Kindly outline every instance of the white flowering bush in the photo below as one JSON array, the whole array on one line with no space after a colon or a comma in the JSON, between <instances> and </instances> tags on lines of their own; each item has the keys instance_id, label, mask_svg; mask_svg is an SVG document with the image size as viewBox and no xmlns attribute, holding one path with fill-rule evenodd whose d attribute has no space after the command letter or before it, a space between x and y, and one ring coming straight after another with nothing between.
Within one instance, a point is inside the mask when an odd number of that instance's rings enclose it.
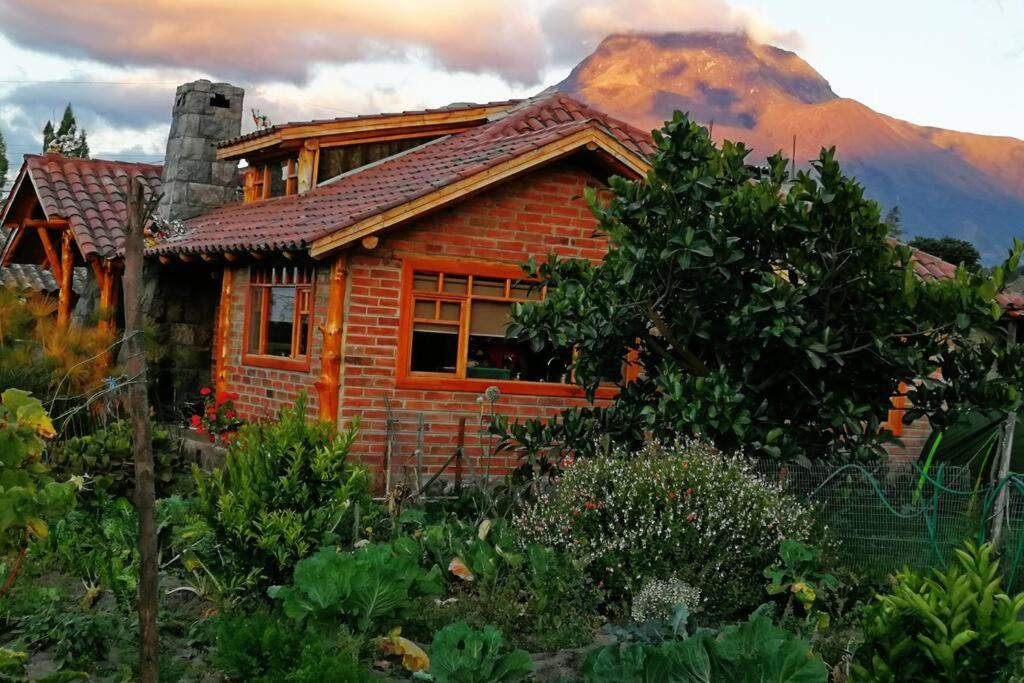
<instances>
[{"instance_id":1,"label":"white flowering bush","mask_svg":"<svg viewBox=\"0 0 1024 683\"><path fill-rule=\"evenodd\" d=\"M580 460L566 469L554 485L514 520L524 540L550 546L578 558L613 600L625 605L646 579L672 576L696 587L702 593L705 612L720 618L759 604L764 592L764 569L774 563L782 539L806 540L812 532L811 513L780 488L757 477L746 459L720 453L707 443L687 440L670 445L651 444L634 454L619 453Z\"/></svg>"},{"instance_id":2,"label":"white flowering bush","mask_svg":"<svg viewBox=\"0 0 1024 683\"><path fill-rule=\"evenodd\" d=\"M673 578L668 580L654 579L647 582L633 598L631 613L632 620L639 624L649 621L659 621L666 622L671 620L678 605L685 605L689 614L700 612L701 598L699 590L678 579Z\"/></svg>"}]
</instances>

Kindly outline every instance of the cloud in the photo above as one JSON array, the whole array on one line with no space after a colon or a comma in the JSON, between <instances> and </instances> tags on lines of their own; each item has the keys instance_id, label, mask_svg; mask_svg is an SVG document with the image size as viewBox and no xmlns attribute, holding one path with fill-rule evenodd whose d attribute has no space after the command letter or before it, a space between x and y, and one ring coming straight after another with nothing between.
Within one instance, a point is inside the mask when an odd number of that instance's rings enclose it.
<instances>
[{"instance_id":1,"label":"cloud","mask_svg":"<svg viewBox=\"0 0 1024 683\"><path fill-rule=\"evenodd\" d=\"M552 61L561 64L575 64L588 54L607 36L614 33L674 32L698 31L735 32L746 33L756 40L791 48L799 47L802 41L798 33L780 31L751 11L732 8L726 0L561 0L549 8L541 17L541 25L550 45Z\"/></svg>"},{"instance_id":2,"label":"cloud","mask_svg":"<svg viewBox=\"0 0 1024 683\"><path fill-rule=\"evenodd\" d=\"M56 81L52 82L24 84L14 88L0 98L3 104L17 107L28 117L39 121L40 128L46 120L60 117L66 104L72 103L79 125L88 129L98 124L116 127L137 129L168 122L175 89L173 85L129 84L99 84L75 81Z\"/></svg>"},{"instance_id":3,"label":"cloud","mask_svg":"<svg viewBox=\"0 0 1024 683\"><path fill-rule=\"evenodd\" d=\"M539 85L547 68L574 64L611 32L700 30L743 31L770 42L792 42L792 35L778 33L750 11L733 9L726 0L551 0L543 4L502 0L393 0L384 3L361 0L165 0L94 0L86 5L64 0L0 1L0 31L20 47L71 58L84 58L119 67L160 67L198 71L250 85L271 82L308 84L320 66L394 60L424 59L445 70L498 75L512 85Z\"/></svg>"},{"instance_id":4,"label":"cloud","mask_svg":"<svg viewBox=\"0 0 1024 683\"><path fill-rule=\"evenodd\" d=\"M122 66L156 66L192 69L254 83L273 81L306 83L319 63L348 63L421 53L444 69L496 73L513 83L537 83L548 56L537 19L518 4L497 0L392 0L384 4L362 0L248 0L244 3L231 0L95 0L87 5L63 0L35 0L31 2L0 1L0 30L13 42L29 49Z\"/></svg>"}]
</instances>

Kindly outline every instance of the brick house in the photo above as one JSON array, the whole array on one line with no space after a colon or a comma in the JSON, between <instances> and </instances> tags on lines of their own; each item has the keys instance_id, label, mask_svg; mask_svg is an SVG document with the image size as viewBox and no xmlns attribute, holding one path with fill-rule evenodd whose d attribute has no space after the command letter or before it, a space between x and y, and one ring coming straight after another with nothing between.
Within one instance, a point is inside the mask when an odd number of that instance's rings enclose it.
<instances>
[{"instance_id":1,"label":"brick house","mask_svg":"<svg viewBox=\"0 0 1024 683\"><path fill-rule=\"evenodd\" d=\"M342 424L360 418L359 457L377 463L388 453L401 464L420 446L424 469L435 469L448 459L461 436L471 456L480 452L481 394L492 385L502 390L494 410L513 417L547 416L586 400L568 376L569 353L540 354L504 339L505 322L514 302L543 299L544 290L523 279L520 263L550 253L600 261L606 247L582 198L585 187L602 187L611 174L641 178L653 147L650 135L556 92L521 101L454 105L439 109L283 124L240 135L242 90L200 80L177 89L164 167L28 156L3 214L3 225L15 229L0 262L45 263L59 273L65 260L92 267L101 307L112 306L123 241L124 189L128 177L141 177L153 193L161 193L159 233L149 243L150 316L163 331L163 344L188 351L198 371L182 375L180 357L157 370L194 388L212 374L217 390L237 393L238 413L251 420L269 416L307 392L309 415ZM919 251L914 261L920 277L950 277L954 267ZM903 428L899 403L890 418L913 449L918 425ZM1024 306L1024 296L1006 293L1000 303L1013 315ZM611 386L598 391L599 401L613 394ZM238 164L245 162L239 196Z\"/></svg>"},{"instance_id":2,"label":"brick house","mask_svg":"<svg viewBox=\"0 0 1024 683\"><path fill-rule=\"evenodd\" d=\"M149 252L164 263L205 261L223 269L214 355L216 388L237 393L236 407L245 418L260 418L292 403L301 390L309 394L309 414L343 423L360 418L359 454L367 461L382 457L389 428L395 436L392 447L408 455L416 446L416 425L421 413L425 421L423 466L429 469L445 461L454 449L460 417L468 423L467 448L474 449L481 406L477 400L488 386L498 386L503 395L494 408L518 417L548 414L585 401L581 390L569 382L566 354L543 356L503 338L512 303L543 298L544 290L524 280L520 263L550 253L600 260L606 247L581 196L587 186L601 187L610 174L643 175L651 143L648 135L559 94L529 100L279 126L219 143L217 158L248 161L244 200L183 221L180 231L154 245Z\"/></svg>"}]
</instances>

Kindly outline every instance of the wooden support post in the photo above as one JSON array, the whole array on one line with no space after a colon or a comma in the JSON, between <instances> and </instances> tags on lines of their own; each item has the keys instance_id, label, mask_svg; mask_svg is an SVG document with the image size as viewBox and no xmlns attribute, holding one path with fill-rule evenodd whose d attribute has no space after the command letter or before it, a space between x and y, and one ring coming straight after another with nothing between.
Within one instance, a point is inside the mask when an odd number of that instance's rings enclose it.
<instances>
[{"instance_id":1,"label":"wooden support post","mask_svg":"<svg viewBox=\"0 0 1024 683\"><path fill-rule=\"evenodd\" d=\"M321 374L315 385L319 401L319 418L337 424L339 409L339 396L342 353L342 329L344 317L344 294L346 283L347 257L346 253L340 253L335 258L330 270L326 320L319 328L323 336L322 349Z\"/></svg>"},{"instance_id":2,"label":"wooden support post","mask_svg":"<svg viewBox=\"0 0 1024 683\"><path fill-rule=\"evenodd\" d=\"M71 306L71 301L73 293L73 273L74 265L73 243L70 229L63 231L61 250L61 264L59 285L58 316L58 325L64 329L70 324Z\"/></svg>"},{"instance_id":3,"label":"wooden support post","mask_svg":"<svg viewBox=\"0 0 1024 683\"><path fill-rule=\"evenodd\" d=\"M155 683L159 680L157 614L159 603L159 586L155 510L155 482L149 410L146 363L143 340L142 288L144 252L143 231L147 213L142 184L136 181L129 184L127 202L127 224L125 228L125 275L123 279L125 308L125 337L126 363L129 377L128 400L133 430L133 450L135 469L135 494L139 528L140 576L137 602L139 622L139 680L143 683ZM112 269L109 280L113 280Z\"/></svg>"},{"instance_id":4,"label":"wooden support post","mask_svg":"<svg viewBox=\"0 0 1024 683\"><path fill-rule=\"evenodd\" d=\"M57 282L62 281L61 265L56 253L55 249L50 238L47 228L38 228L37 231L41 242L43 246L49 268L52 272Z\"/></svg>"},{"instance_id":5,"label":"wooden support post","mask_svg":"<svg viewBox=\"0 0 1024 683\"><path fill-rule=\"evenodd\" d=\"M318 142L315 140L307 140L304 145L299 151L297 169L297 192L301 194L311 189L315 186L316 178L316 171L318 152Z\"/></svg>"},{"instance_id":6,"label":"wooden support post","mask_svg":"<svg viewBox=\"0 0 1024 683\"><path fill-rule=\"evenodd\" d=\"M230 336L232 280L232 273L230 269L225 267L222 274L221 288L215 339L215 359L214 382L217 393L226 392L228 385L228 372L227 365Z\"/></svg>"}]
</instances>

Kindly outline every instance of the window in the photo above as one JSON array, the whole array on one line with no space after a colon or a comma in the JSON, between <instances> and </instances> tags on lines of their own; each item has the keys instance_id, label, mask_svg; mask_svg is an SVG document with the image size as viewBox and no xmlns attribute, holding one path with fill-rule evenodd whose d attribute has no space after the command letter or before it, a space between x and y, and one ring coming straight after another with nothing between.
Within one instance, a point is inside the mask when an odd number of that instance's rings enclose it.
<instances>
[{"instance_id":1,"label":"window","mask_svg":"<svg viewBox=\"0 0 1024 683\"><path fill-rule=\"evenodd\" d=\"M248 364L293 369L308 369L309 364L314 282L314 273L311 267L291 266L251 267L246 314L245 354L244 361Z\"/></svg>"},{"instance_id":2,"label":"window","mask_svg":"<svg viewBox=\"0 0 1024 683\"><path fill-rule=\"evenodd\" d=\"M428 263L406 262L402 331L399 350L400 380L408 384L477 390L496 383L504 389L523 393L566 394L580 391L571 382L572 349L536 352L527 344L506 339L505 334L513 304L543 300L547 291L538 283L522 279L520 270L513 266L484 266L468 264L450 264L440 267Z\"/></svg>"},{"instance_id":3,"label":"window","mask_svg":"<svg viewBox=\"0 0 1024 683\"><path fill-rule=\"evenodd\" d=\"M257 165L250 166L245 175L245 202L259 201L270 198L296 194L298 186L297 163L295 158L289 158Z\"/></svg>"}]
</instances>

